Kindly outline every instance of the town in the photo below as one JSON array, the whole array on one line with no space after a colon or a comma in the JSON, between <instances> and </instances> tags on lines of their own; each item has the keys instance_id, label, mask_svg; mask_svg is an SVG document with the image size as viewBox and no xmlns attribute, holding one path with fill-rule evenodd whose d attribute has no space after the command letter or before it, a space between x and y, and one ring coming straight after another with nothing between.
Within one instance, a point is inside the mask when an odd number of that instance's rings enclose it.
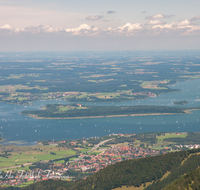
<instances>
[{"instance_id":1,"label":"town","mask_svg":"<svg viewBox=\"0 0 200 190\"><path fill-rule=\"evenodd\" d=\"M123 134L110 134L109 136L105 136L102 142L102 138L96 137L92 137L87 139L77 140L73 140L69 142L64 140L60 141L49 141L48 143L45 141L40 141L39 143L47 144L45 146L59 147L68 146L70 145L74 150L78 150L80 153L65 159L52 160L36 162L29 166L29 169L23 169L23 164L19 170L10 170L8 167L7 171L1 171L0 176L0 187L11 186L21 186L30 184L35 182L44 180L53 179L58 180L58 179L70 181L75 181L81 179L85 179L89 176L98 171L112 164L126 160L143 158L156 155L165 154L172 151L179 151L185 149L190 149L199 148L200 144L186 144L161 146L160 148L156 147L156 144L148 145L144 142L144 138L151 137L151 141L155 136L160 144L160 139L170 137L178 138L187 136L187 133L158 133L136 134ZM90 147L86 152L81 152L83 145ZM53 151L49 154L55 154Z\"/></svg>"},{"instance_id":2,"label":"town","mask_svg":"<svg viewBox=\"0 0 200 190\"><path fill-rule=\"evenodd\" d=\"M108 150L100 149L104 151L98 155L90 155L82 154L76 159L72 161L67 162L66 165L62 164L53 164L48 166L50 167L43 170L40 168L33 169L32 171L27 171L21 170L16 172L12 171L8 171L0 176L1 179L0 184L1 186L5 185L9 185L13 186L15 185L19 185L23 183L30 182L52 179L72 180L74 181L80 178L78 176L72 175L66 175L66 173L71 173L75 172L75 174L82 173L81 178L85 179L85 178L94 173L112 164L123 161L123 160L127 160L135 158L143 158L149 156L153 156L161 154L166 153L166 151L162 151L154 150L146 148L139 148L129 146L131 147L115 147L107 149Z\"/></svg>"}]
</instances>

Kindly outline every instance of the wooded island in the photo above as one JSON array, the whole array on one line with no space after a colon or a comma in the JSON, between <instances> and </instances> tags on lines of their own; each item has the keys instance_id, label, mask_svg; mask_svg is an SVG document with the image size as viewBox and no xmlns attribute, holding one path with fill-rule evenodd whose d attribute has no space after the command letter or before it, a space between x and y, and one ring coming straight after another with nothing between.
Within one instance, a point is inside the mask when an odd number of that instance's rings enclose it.
<instances>
[{"instance_id":1,"label":"wooded island","mask_svg":"<svg viewBox=\"0 0 200 190\"><path fill-rule=\"evenodd\" d=\"M175 101L174 104L177 105L185 105L189 103L190 102L183 100L185 101Z\"/></svg>"},{"instance_id":2,"label":"wooded island","mask_svg":"<svg viewBox=\"0 0 200 190\"><path fill-rule=\"evenodd\" d=\"M48 104L41 110L36 110L24 111L20 114L27 115L28 115L35 118L42 119L65 119L80 118L84 118L105 117L112 117L129 116L150 115L157 115L178 114L182 114L186 113L188 108L173 107L161 106L93 106L89 105L85 106L80 104L73 104L69 105L65 104L61 105L62 104Z\"/></svg>"}]
</instances>

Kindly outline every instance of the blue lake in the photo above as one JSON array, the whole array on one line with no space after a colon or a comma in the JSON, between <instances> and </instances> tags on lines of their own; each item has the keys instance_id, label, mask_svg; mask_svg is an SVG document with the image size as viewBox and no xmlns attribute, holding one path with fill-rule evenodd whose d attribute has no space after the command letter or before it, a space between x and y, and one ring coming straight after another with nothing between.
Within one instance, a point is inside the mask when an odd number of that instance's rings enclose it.
<instances>
[{"instance_id":1,"label":"blue lake","mask_svg":"<svg viewBox=\"0 0 200 190\"><path fill-rule=\"evenodd\" d=\"M200 131L200 110L191 112L193 114L175 115L145 116L110 118L79 119L65 120L52 120L44 119L40 120L21 115L20 112L27 110L36 110L48 103L67 103L66 101L56 100L51 101L38 101L26 106L0 103L0 135L7 140L2 143L5 144L10 142L17 143L14 141L21 141L27 144L34 144L35 141L45 139L45 140L52 139L60 140L63 139L79 139L85 137L103 136L114 133L128 133L151 132L163 131L164 132L191 132ZM189 104L183 106L200 106L200 79L194 80L180 82L169 87L179 89L182 92L162 94L158 97L137 101L114 103L93 103L93 105L115 105L119 106L126 105L153 105L176 106L172 103L175 101L188 100Z\"/></svg>"}]
</instances>

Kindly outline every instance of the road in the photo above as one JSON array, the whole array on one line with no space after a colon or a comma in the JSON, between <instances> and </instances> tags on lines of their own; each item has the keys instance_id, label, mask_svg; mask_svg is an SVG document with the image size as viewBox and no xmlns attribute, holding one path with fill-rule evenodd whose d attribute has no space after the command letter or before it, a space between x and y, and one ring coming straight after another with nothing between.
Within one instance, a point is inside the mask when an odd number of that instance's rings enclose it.
<instances>
[{"instance_id":1,"label":"road","mask_svg":"<svg viewBox=\"0 0 200 190\"><path fill-rule=\"evenodd\" d=\"M97 149L97 147L98 149L100 145L104 144L104 143L114 139L116 138L111 138L113 139L109 139L102 141L98 144L94 146L91 150L87 151L87 153L91 152Z\"/></svg>"}]
</instances>

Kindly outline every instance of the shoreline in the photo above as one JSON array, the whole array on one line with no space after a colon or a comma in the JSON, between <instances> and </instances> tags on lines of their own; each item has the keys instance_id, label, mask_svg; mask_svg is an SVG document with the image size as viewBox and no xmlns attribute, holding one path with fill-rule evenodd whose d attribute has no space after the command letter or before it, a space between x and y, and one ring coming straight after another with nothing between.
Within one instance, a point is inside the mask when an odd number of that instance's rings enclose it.
<instances>
[{"instance_id":1,"label":"shoreline","mask_svg":"<svg viewBox=\"0 0 200 190\"><path fill-rule=\"evenodd\" d=\"M184 113L155 113L139 114L133 114L119 115L115 115L99 116L93 116L77 117L62 117L64 118L59 117L51 118L43 117L39 117L33 114L28 114L27 116L37 119L80 119L95 118L104 118L119 117L127 117L142 116L160 115L171 115L184 114L188 114L192 113L189 111L198 110L196 109L192 109L188 110L184 110L183 109Z\"/></svg>"}]
</instances>

